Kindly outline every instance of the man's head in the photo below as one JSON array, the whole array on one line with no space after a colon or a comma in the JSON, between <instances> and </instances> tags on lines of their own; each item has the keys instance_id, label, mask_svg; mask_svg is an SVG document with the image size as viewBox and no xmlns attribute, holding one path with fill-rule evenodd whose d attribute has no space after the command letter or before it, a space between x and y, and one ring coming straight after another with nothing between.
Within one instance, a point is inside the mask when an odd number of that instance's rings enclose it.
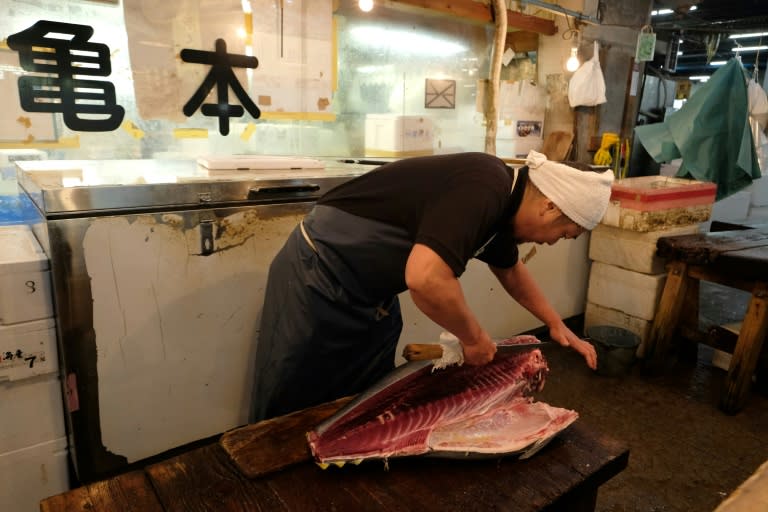
<instances>
[{"instance_id":1,"label":"man's head","mask_svg":"<svg viewBox=\"0 0 768 512\"><path fill-rule=\"evenodd\" d=\"M516 216L515 223L515 232L521 241L530 241L540 243L553 243L561 238L574 238L583 232L593 229L602 218L608 206L613 178L612 171L596 172L589 166L576 162L551 162L542 154L531 150L526 161L529 169L529 188L526 192L523 206Z\"/></svg>"}]
</instances>

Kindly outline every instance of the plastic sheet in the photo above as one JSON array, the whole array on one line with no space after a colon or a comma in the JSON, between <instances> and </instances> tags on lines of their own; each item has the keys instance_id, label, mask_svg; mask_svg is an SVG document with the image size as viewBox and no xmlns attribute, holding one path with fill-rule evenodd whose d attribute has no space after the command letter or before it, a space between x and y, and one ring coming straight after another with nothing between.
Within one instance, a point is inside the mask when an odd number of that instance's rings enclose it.
<instances>
[{"instance_id":1,"label":"plastic sheet","mask_svg":"<svg viewBox=\"0 0 768 512\"><path fill-rule=\"evenodd\" d=\"M713 182L718 185L717 196L718 201L745 188L754 180L760 177L760 170L748 118L747 83L743 69L738 59L731 59L728 63L713 74L709 81L688 100L679 111L670 114L664 122L636 127L635 132L648 153L659 163L682 157L683 161L675 176Z\"/></svg>"}]
</instances>

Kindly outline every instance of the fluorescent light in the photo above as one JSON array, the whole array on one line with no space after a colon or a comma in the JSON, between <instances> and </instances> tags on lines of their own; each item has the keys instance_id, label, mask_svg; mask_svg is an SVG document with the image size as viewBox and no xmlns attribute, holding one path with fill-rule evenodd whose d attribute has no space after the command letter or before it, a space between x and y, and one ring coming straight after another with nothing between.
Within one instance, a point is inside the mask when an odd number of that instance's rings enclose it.
<instances>
[{"instance_id":1,"label":"fluorescent light","mask_svg":"<svg viewBox=\"0 0 768 512\"><path fill-rule=\"evenodd\" d=\"M729 36L729 40L730 39L751 38L758 37L768 36L768 32L761 32L757 33L734 34L733 34Z\"/></svg>"},{"instance_id":2,"label":"fluorescent light","mask_svg":"<svg viewBox=\"0 0 768 512\"><path fill-rule=\"evenodd\" d=\"M699 81L706 82L711 77L708 75L700 75L698 76L691 76L690 75L689 80L695 81Z\"/></svg>"},{"instance_id":3,"label":"fluorescent light","mask_svg":"<svg viewBox=\"0 0 768 512\"><path fill-rule=\"evenodd\" d=\"M672 14L674 11L671 9L661 9L659 10L653 10L651 13L652 16L661 15L665 15Z\"/></svg>"},{"instance_id":4,"label":"fluorescent light","mask_svg":"<svg viewBox=\"0 0 768 512\"><path fill-rule=\"evenodd\" d=\"M726 64L728 62L724 60L719 60L717 61L712 61L708 64L711 66L721 66Z\"/></svg>"},{"instance_id":5,"label":"fluorescent light","mask_svg":"<svg viewBox=\"0 0 768 512\"><path fill-rule=\"evenodd\" d=\"M349 35L359 46L380 51L392 51L400 54L442 57L448 57L469 51L467 47L447 38L432 36L424 32L416 32L408 30L389 30L376 26L365 25L355 27L349 30Z\"/></svg>"},{"instance_id":6,"label":"fluorescent light","mask_svg":"<svg viewBox=\"0 0 768 512\"><path fill-rule=\"evenodd\" d=\"M768 50L768 45L762 45L758 46L736 46L732 48L733 53L734 52L746 52L757 51Z\"/></svg>"},{"instance_id":7,"label":"fluorescent light","mask_svg":"<svg viewBox=\"0 0 768 512\"><path fill-rule=\"evenodd\" d=\"M694 5L689 8L689 12L697 10L698 7L695 5Z\"/></svg>"}]
</instances>

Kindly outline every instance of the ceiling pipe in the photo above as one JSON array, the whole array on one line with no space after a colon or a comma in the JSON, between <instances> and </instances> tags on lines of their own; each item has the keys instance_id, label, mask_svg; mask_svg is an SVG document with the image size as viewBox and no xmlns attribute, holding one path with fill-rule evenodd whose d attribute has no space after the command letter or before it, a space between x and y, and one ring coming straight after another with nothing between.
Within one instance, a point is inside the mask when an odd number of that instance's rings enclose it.
<instances>
[{"instance_id":1,"label":"ceiling pipe","mask_svg":"<svg viewBox=\"0 0 768 512\"><path fill-rule=\"evenodd\" d=\"M586 15L582 13L561 7L562 6L539 0L518 0L522 8L527 4L529 4L557 13L562 14L576 18L583 22L590 23L596 25L601 25L601 21L593 16Z\"/></svg>"}]
</instances>

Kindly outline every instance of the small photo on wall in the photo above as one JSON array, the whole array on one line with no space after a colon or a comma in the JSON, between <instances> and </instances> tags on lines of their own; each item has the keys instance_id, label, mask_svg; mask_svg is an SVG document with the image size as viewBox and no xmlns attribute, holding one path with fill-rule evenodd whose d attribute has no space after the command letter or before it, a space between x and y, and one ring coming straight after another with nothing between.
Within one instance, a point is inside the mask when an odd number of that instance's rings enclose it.
<instances>
[{"instance_id":1,"label":"small photo on wall","mask_svg":"<svg viewBox=\"0 0 768 512\"><path fill-rule=\"evenodd\" d=\"M516 132L517 136L522 138L527 137L532 137L541 138L542 134L542 121L529 121L521 120L517 121Z\"/></svg>"}]
</instances>

